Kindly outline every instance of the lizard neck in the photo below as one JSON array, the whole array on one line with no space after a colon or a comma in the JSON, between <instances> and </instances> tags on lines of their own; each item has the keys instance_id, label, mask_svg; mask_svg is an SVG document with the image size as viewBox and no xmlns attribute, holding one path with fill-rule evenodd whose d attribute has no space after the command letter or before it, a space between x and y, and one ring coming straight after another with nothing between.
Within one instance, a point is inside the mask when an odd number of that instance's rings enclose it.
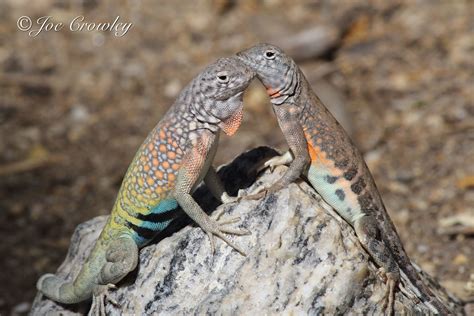
<instances>
[{"instance_id":1,"label":"lizard neck","mask_svg":"<svg viewBox=\"0 0 474 316\"><path fill-rule=\"evenodd\" d=\"M283 87L278 90L271 98L271 102L274 106L278 106L284 104L290 104L295 105L299 104L300 99L308 90L308 84L303 74L298 66L294 65L294 68L288 72L287 78Z\"/></svg>"},{"instance_id":2,"label":"lizard neck","mask_svg":"<svg viewBox=\"0 0 474 316\"><path fill-rule=\"evenodd\" d=\"M214 102L204 95L201 90L200 83L196 80L192 80L179 96L176 102L182 104L177 107L177 115L190 122L190 132L200 129L207 129L217 134L219 130L218 124L222 121L221 120L205 110L211 106L205 103Z\"/></svg>"}]
</instances>

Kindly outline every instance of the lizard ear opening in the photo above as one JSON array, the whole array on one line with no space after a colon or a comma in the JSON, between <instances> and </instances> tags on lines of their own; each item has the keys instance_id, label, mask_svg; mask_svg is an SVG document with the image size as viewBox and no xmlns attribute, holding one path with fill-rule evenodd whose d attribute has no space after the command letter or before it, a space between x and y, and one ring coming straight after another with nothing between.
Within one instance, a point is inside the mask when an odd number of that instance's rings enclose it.
<instances>
[{"instance_id":1,"label":"lizard ear opening","mask_svg":"<svg viewBox=\"0 0 474 316\"><path fill-rule=\"evenodd\" d=\"M221 129L223 130L226 135L231 136L235 134L235 133L238 129L239 128L243 118L243 107L240 107L237 111L233 113L230 117L224 120L218 124Z\"/></svg>"}]
</instances>

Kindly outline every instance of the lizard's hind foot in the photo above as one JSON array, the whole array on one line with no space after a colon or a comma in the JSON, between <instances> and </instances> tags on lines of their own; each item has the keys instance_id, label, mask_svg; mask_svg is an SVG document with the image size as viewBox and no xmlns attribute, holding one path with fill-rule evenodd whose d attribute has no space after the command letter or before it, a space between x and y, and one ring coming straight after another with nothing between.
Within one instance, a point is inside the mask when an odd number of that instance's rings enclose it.
<instances>
[{"instance_id":1,"label":"lizard's hind foot","mask_svg":"<svg viewBox=\"0 0 474 316\"><path fill-rule=\"evenodd\" d=\"M118 302L108 297L110 289L116 289L116 286L113 284L108 284L106 285L99 285L95 287L92 300L92 304L88 316L106 316L105 308L105 304L106 300L116 306L119 306Z\"/></svg>"},{"instance_id":2,"label":"lizard's hind foot","mask_svg":"<svg viewBox=\"0 0 474 316\"><path fill-rule=\"evenodd\" d=\"M397 278L392 277L390 274L385 272L385 269L381 268L377 271L377 276L381 277L385 280L386 284L384 294L382 299L383 303L383 308L385 311L386 316L390 316L394 315L394 304L395 288L397 284Z\"/></svg>"}]
</instances>

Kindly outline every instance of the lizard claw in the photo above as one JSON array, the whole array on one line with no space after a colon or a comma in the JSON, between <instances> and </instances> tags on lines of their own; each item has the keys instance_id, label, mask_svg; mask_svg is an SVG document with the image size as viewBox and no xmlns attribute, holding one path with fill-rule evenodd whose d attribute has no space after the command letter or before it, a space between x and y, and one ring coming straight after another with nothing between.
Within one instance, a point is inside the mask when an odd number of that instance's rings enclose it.
<instances>
[{"instance_id":1,"label":"lizard claw","mask_svg":"<svg viewBox=\"0 0 474 316\"><path fill-rule=\"evenodd\" d=\"M235 202L239 202L240 200L239 196L235 197L229 196L225 191L222 195L221 200L223 204L233 203Z\"/></svg>"},{"instance_id":2,"label":"lizard claw","mask_svg":"<svg viewBox=\"0 0 474 316\"><path fill-rule=\"evenodd\" d=\"M242 255L246 256L245 251L228 239L228 237L224 235L224 233L229 234L241 236L244 235L249 235L252 233L246 229L240 229L225 227L222 226L224 225L238 222L241 219L238 217L234 217L229 219L218 222L217 220L209 218L210 222L203 228L207 234L210 240L211 246L211 251L214 255L215 251L215 247L214 236L218 237ZM223 212L220 212L217 217L218 219L222 214Z\"/></svg>"},{"instance_id":3,"label":"lizard claw","mask_svg":"<svg viewBox=\"0 0 474 316\"><path fill-rule=\"evenodd\" d=\"M255 193L242 197L242 199L249 200L257 200L265 197L270 194L275 193L281 189L284 188L278 183L276 183L274 184L268 188L264 188L260 190Z\"/></svg>"},{"instance_id":4,"label":"lizard claw","mask_svg":"<svg viewBox=\"0 0 474 316\"><path fill-rule=\"evenodd\" d=\"M394 313L394 299L395 287L397 282L396 281L393 277L391 277L390 273L386 273L385 269L383 268L379 268L376 274L377 276L382 278L382 279L386 284L386 286L382 300L383 300L383 304L382 308L386 311L386 315L388 316L392 316Z\"/></svg>"},{"instance_id":5,"label":"lizard claw","mask_svg":"<svg viewBox=\"0 0 474 316\"><path fill-rule=\"evenodd\" d=\"M286 165L292 162L293 161L293 157L290 151L288 151L283 154L284 155L276 156L266 161L260 171L264 169L265 168L269 168L271 172L277 167L281 165Z\"/></svg>"},{"instance_id":6,"label":"lizard claw","mask_svg":"<svg viewBox=\"0 0 474 316\"><path fill-rule=\"evenodd\" d=\"M112 284L105 285L99 285L95 287L92 300L92 304L90 310L88 314L90 316L106 316L105 308L105 304L106 300L116 306L119 306L118 302L107 295L111 289L117 289L116 285Z\"/></svg>"},{"instance_id":7,"label":"lizard claw","mask_svg":"<svg viewBox=\"0 0 474 316\"><path fill-rule=\"evenodd\" d=\"M264 188L265 189L260 190L255 193L248 195L242 197L243 200L257 200L266 197L268 190Z\"/></svg>"}]
</instances>

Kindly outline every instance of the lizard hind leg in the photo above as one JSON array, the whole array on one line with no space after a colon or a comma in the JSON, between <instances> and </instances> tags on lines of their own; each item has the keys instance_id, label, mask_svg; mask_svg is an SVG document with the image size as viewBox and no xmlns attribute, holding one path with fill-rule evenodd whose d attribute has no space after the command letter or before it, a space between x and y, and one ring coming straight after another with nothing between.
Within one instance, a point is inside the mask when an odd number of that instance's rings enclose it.
<instances>
[{"instance_id":1,"label":"lizard hind leg","mask_svg":"<svg viewBox=\"0 0 474 316\"><path fill-rule=\"evenodd\" d=\"M128 236L119 238L111 242L107 248L105 256L106 262L101 268L98 279L98 285L94 286L92 304L88 315L98 315L105 316L105 304L107 300L114 305L119 306L116 301L111 299L108 295L111 289L116 289L115 283L119 282L122 279L137 266L138 260L138 247L131 237Z\"/></svg>"},{"instance_id":2,"label":"lizard hind leg","mask_svg":"<svg viewBox=\"0 0 474 316\"><path fill-rule=\"evenodd\" d=\"M388 246L381 239L381 233L374 218L371 216L365 216L355 221L354 226L356 233L363 246L380 268L377 275L382 277L386 283L386 287L383 298L384 303L383 305L387 315L393 315L394 311L394 303L395 289L400 279L400 275L399 268Z\"/></svg>"}]
</instances>

